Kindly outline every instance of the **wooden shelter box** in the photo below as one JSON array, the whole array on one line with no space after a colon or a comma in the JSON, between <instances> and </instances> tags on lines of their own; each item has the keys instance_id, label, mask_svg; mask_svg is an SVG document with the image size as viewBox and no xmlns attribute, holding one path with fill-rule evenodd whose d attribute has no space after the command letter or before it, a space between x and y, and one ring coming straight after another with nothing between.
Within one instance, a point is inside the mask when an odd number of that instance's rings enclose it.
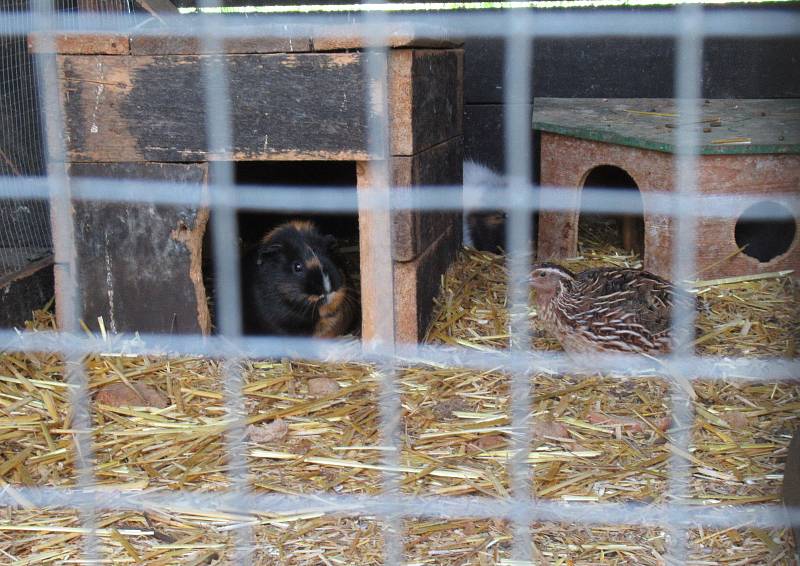
<instances>
[{"instance_id":1,"label":"wooden shelter box","mask_svg":"<svg viewBox=\"0 0 800 566\"><path fill-rule=\"evenodd\" d=\"M696 226L696 270L705 278L753 274L783 270L800 270L800 232L797 225L800 190L800 100L700 100L701 113L696 122L687 126L695 129L699 142L696 194L734 196L734 210L698 219ZM674 218L652 211L653 194L674 189L676 181L675 137L680 119L672 99L536 99L533 115L533 127L540 132L541 185L561 187L559 210L542 210L538 227L538 256L542 259L570 257L577 253L582 191L595 171L615 171L633 183L642 198L644 268L669 277L673 258Z\"/></svg>"},{"instance_id":2,"label":"wooden shelter box","mask_svg":"<svg viewBox=\"0 0 800 566\"><path fill-rule=\"evenodd\" d=\"M426 39L398 32L390 40L384 80L369 84L361 39L309 37L228 40L218 54L207 54L193 38L138 36L70 36L57 41L57 59L62 95L68 175L166 181L185 184L201 191L207 180L208 162L219 158L207 146L203 64L206 57L221 57L228 72L233 161L353 161L359 194L374 188L371 164L388 161L392 185L399 187L460 183L463 157L462 100L463 51L458 43ZM158 205L76 201L74 208L77 242L77 264L83 319L92 326L99 315L117 331L210 332L212 326L202 276L202 243L209 216L207 209ZM391 217L392 260L394 284L394 340L417 341L424 334L442 274L453 259L462 239L460 214L399 211ZM377 312L378 296L387 285L374 279L372 262L376 253L364 227L383 217L361 209L359 213L363 337L372 338L385 313ZM386 108L372 101L388 96L389 156L369 153L368 118ZM60 287L58 265L56 273L57 299Z\"/></svg>"}]
</instances>

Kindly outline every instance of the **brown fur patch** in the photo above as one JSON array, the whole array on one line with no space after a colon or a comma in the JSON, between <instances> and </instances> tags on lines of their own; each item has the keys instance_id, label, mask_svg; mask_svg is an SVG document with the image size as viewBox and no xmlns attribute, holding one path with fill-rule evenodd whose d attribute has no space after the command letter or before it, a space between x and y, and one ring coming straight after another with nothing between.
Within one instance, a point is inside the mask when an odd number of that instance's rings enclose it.
<instances>
[{"instance_id":1,"label":"brown fur patch","mask_svg":"<svg viewBox=\"0 0 800 566\"><path fill-rule=\"evenodd\" d=\"M322 269L321 263L316 255L315 255L305 261L305 265L308 270L318 269Z\"/></svg>"},{"instance_id":2,"label":"brown fur patch","mask_svg":"<svg viewBox=\"0 0 800 566\"><path fill-rule=\"evenodd\" d=\"M321 318L335 316L336 312L339 310L346 298L346 288L341 288L333 293L332 294L333 296L331 301L320 307L319 312Z\"/></svg>"},{"instance_id":3,"label":"brown fur patch","mask_svg":"<svg viewBox=\"0 0 800 566\"><path fill-rule=\"evenodd\" d=\"M315 226L312 222L308 221L293 220L275 227L271 230L265 233L265 235L261 238L260 243L266 243L277 233L291 227L300 232L308 232L314 230Z\"/></svg>"},{"instance_id":4,"label":"brown fur patch","mask_svg":"<svg viewBox=\"0 0 800 566\"><path fill-rule=\"evenodd\" d=\"M292 220L288 224L296 229L301 232L306 232L310 231L314 229L314 225L312 222L308 221Z\"/></svg>"},{"instance_id":5,"label":"brown fur patch","mask_svg":"<svg viewBox=\"0 0 800 566\"><path fill-rule=\"evenodd\" d=\"M333 297L330 302L320 307L319 312L320 317L315 326L312 335L316 337L330 338L338 336L346 332L351 324L353 317L353 313L350 305L347 301L347 289L343 287L333 293Z\"/></svg>"}]
</instances>

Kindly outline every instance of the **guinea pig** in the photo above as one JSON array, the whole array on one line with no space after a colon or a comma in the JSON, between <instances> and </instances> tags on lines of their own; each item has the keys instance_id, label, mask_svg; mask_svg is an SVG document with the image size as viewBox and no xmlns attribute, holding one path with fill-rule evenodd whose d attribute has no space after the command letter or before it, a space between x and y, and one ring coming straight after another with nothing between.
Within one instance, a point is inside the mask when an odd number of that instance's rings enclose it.
<instances>
[{"instance_id":1,"label":"guinea pig","mask_svg":"<svg viewBox=\"0 0 800 566\"><path fill-rule=\"evenodd\" d=\"M500 253L505 247L506 212L500 211L484 210L478 211L471 211L475 206L479 206L487 198L481 193L488 189L503 189L506 185L506 178L487 167L470 160L465 160L463 164L463 172L464 206L465 210L464 225L465 242L479 250Z\"/></svg>"},{"instance_id":2,"label":"guinea pig","mask_svg":"<svg viewBox=\"0 0 800 566\"><path fill-rule=\"evenodd\" d=\"M265 235L257 246L244 256L242 263L242 294L244 331L249 334L292 335L309 335L321 337L335 337L350 330L354 314L352 292L348 289L345 274L334 260L336 239L330 235L322 235L311 222L295 220L278 226Z\"/></svg>"}]
</instances>

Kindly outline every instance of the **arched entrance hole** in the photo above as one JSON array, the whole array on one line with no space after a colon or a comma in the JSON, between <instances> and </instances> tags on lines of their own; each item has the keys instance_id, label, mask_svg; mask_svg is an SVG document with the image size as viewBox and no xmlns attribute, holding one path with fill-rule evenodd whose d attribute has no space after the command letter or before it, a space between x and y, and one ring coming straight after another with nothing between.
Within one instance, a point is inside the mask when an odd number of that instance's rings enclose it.
<instances>
[{"instance_id":1,"label":"arched entrance hole","mask_svg":"<svg viewBox=\"0 0 800 566\"><path fill-rule=\"evenodd\" d=\"M578 229L579 248L614 246L637 254L641 257L644 253L644 226L642 201L638 186L631 176L622 168L610 165L602 165L590 170L583 185ZM597 211L596 207L601 189L617 189L631 193L614 209L620 211ZM609 203L607 199L599 199L604 204Z\"/></svg>"}]
</instances>

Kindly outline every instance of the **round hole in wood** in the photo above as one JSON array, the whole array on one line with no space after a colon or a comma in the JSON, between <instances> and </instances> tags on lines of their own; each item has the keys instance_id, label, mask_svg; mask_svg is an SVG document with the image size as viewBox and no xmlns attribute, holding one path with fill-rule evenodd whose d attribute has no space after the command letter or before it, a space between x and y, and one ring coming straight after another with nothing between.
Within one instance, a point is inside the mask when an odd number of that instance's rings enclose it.
<instances>
[{"instance_id":1,"label":"round hole in wood","mask_svg":"<svg viewBox=\"0 0 800 566\"><path fill-rule=\"evenodd\" d=\"M761 201L750 206L740 215L736 223L734 233L737 246L744 247L743 253L762 262L767 262L787 252L794 241L797 228L797 222L791 211L782 204L772 201Z\"/></svg>"}]
</instances>

